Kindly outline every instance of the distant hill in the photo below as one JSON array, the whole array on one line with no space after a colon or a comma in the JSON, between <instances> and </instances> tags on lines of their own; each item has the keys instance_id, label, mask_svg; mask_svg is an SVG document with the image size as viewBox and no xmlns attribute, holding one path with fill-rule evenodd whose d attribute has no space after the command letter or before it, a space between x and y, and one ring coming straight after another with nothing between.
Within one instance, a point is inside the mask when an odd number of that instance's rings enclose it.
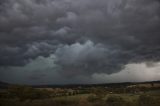
<instances>
[{"instance_id":1,"label":"distant hill","mask_svg":"<svg viewBox=\"0 0 160 106\"><path fill-rule=\"evenodd\" d=\"M0 88L2 89L6 88L10 85L12 84L10 84L5 82L1 82L0 80Z\"/></svg>"},{"instance_id":2,"label":"distant hill","mask_svg":"<svg viewBox=\"0 0 160 106\"><path fill-rule=\"evenodd\" d=\"M135 85L148 84L156 84L160 85L160 81L149 81L145 82L129 82L115 83L110 83L96 84L73 84L59 85L34 85L31 87L40 88L75 88L80 87L84 88L89 87L109 87L113 88L122 87L126 87L131 85Z\"/></svg>"},{"instance_id":3,"label":"distant hill","mask_svg":"<svg viewBox=\"0 0 160 106\"><path fill-rule=\"evenodd\" d=\"M51 84L47 85L28 85L33 87L36 88L75 88L80 87L84 88L93 87L109 87L114 88L121 87L125 87L133 85L137 85L152 84L156 84L160 85L160 81L150 81L146 82L129 82L115 83L109 83L95 84L73 84L59 85L61 84L57 85L52 84L54 85ZM16 84L12 84L0 81L0 89L4 89L9 87L7 86L14 85Z\"/></svg>"}]
</instances>

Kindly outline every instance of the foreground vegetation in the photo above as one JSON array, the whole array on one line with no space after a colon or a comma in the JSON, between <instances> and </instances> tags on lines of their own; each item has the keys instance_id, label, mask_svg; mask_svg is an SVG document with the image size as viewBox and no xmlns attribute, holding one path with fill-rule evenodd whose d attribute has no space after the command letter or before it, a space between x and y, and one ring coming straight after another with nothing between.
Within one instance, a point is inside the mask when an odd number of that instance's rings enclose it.
<instances>
[{"instance_id":1,"label":"foreground vegetation","mask_svg":"<svg viewBox=\"0 0 160 106\"><path fill-rule=\"evenodd\" d=\"M80 88L69 89L64 88L62 89L58 88L54 89L36 89L31 87L25 86L12 86L5 90L1 90L0 93L0 106L160 106L160 91L159 87L154 88L150 87L140 87L134 86L114 88L100 87Z\"/></svg>"}]
</instances>

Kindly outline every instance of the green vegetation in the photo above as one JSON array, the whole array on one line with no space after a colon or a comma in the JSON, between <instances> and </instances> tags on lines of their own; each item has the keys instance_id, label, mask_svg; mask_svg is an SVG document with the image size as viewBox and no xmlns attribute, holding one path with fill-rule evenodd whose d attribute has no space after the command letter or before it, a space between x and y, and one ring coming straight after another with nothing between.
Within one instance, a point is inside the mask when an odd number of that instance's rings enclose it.
<instances>
[{"instance_id":1,"label":"green vegetation","mask_svg":"<svg viewBox=\"0 0 160 106\"><path fill-rule=\"evenodd\" d=\"M63 88L50 89L50 88L45 89L39 88L41 89L36 89L31 87L25 86L11 86L6 90L0 91L0 106L159 106L160 104L160 92L159 88L157 89L153 89L133 87L129 88L114 88L98 87L83 88L76 89L78 88L70 89L72 88L67 89Z\"/></svg>"},{"instance_id":2,"label":"green vegetation","mask_svg":"<svg viewBox=\"0 0 160 106\"><path fill-rule=\"evenodd\" d=\"M14 99L12 98L17 98L21 101L30 100L38 99L42 99L49 98L49 92L45 90L41 90L35 89L31 87L25 86L12 86L8 88L8 97Z\"/></svg>"},{"instance_id":3,"label":"green vegetation","mask_svg":"<svg viewBox=\"0 0 160 106\"><path fill-rule=\"evenodd\" d=\"M106 101L106 103L110 106L123 106L125 103L124 99L120 96L118 96L112 95L111 97L110 95Z\"/></svg>"}]
</instances>

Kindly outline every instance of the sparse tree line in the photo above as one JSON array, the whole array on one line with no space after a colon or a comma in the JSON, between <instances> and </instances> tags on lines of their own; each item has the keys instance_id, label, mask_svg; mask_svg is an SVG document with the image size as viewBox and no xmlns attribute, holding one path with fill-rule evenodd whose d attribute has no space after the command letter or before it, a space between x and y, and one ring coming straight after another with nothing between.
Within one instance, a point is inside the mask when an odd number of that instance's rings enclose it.
<instances>
[{"instance_id":1,"label":"sparse tree line","mask_svg":"<svg viewBox=\"0 0 160 106\"><path fill-rule=\"evenodd\" d=\"M15 86L11 86L5 91L0 93L0 98L18 98L22 101L30 99L31 100L40 99L51 98L56 97L67 96L71 96L79 94L85 94L89 93L89 90L85 89L81 90L63 89L52 89L54 90L39 89L33 88L29 86L13 85Z\"/></svg>"},{"instance_id":2,"label":"sparse tree line","mask_svg":"<svg viewBox=\"0 0 160 106\"><path fill-rule=\"evenodd\" d=\"M59 88L51 90L41 89L37 89L27 86L20 86L16 85L18 86L10 86L7 90L2 93L1 91L0 94L0 100L3 99L9 100L16 99L17 99L22 103L29 100L31 102L37 100L43 100L47 99L48 100L52 98L61 97L67 97L76 95L81 94L89 94L89 95L86 99L87 103L89 104L93 104L99 106L159 106L160 102L160 95L156 96L148 95L146 92L150 90L157 90L160 88L154 88L136 87L117 88L95 87L88 88L74 89L61 89ZM60 105L54 105L57 106L64 106L70 104L70 106L74 106L73 103L77 103L76 105L78 106L78 103L81 101L76 101L74 100L68 101L64 99L60 99L55 101L55 99L53 103L50 104L56 103ZM122 94L125 94L138 95L137 99L134 101L128 101L124 98L120 96L118 96ZM91 106L93 105L88 105Z\"/></svg>"},{"instance_id":3,"label":"sparse tree line","mask_svg":"<svg viewBox=\"0 0 160 106\"><path fill-rule=\"evenodd\" d=\"M124 93L139 94L143 94L148 91L152 90L156 90L160 89L160 88L155 88L139 87L129 87L113 88L97 87L86 88L76 89L63 89L59 88L50 90L44 89L39 89L33 88L29 86L15 85L14 86L10 86L5 92L1 92L0 94L0 98L19 98L23 100L28 99L39 99L55 97L66 96L71 96L81 94L94 94L98 96L98 97L103 96L109 94L120 94Z\"/></svg>"},{"instance_id":4,"label":"sparse tree line","mask_svg":"<svg viewBox=\"0 0 160 106\"><path fill-rule=\"evenodd\" d=\"M40 99L49 98L49 91L43 90L38 90L28 86L20 86L16 85L18 86L11 86L6 90L8 91L6 91L0 95L1 98L17 98L21 100L19 101L23 101L28 99L32 100L36 99Z\"/></svg>"}]
</instances>

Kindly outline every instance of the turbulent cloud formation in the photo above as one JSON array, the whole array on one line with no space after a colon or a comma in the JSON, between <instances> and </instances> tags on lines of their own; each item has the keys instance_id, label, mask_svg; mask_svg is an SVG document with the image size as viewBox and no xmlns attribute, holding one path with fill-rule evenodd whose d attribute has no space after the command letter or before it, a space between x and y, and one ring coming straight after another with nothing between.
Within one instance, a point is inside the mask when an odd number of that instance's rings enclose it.
<instances>
[{"instance_id":1,"label":"turbulent cloud formation","mask_svg":"<svg viewBox=\"0 0 160 106\"><path fill-rule=\"evenodd\" d=\"M34 60L36 60L40 56L46 59L53 55L55 59L52 66L57 65L52 70L57 72L61 77L73 79L78 82L80 78L86 79L86 80L94 75L104 73L109 75L118 73L125 68L127 64L150 62L158 62L160 59L160 29L160 0L22 0L0 0L0 49L0 73L3 73L6 68L12 67L19 67L24 68ZM39 66L42 64L36 64Z\"/></svg>"},{"instance_id":2,"label":"turbulent cloud formation","mask_svg":"<svg viewBox=\"0 0 160 106\"><path fill-rule=\"evenodd\" d=\"M56 63L62 67L62 72L63 74L71 77L71 76L75 76L81 74L87 74L89 75L95 72L99 73L104 72L108 74L114 73L115 72L120 71L121 67L126 63L126 59L121 59L124 58L124 54L118 52L121 52L118 50L116 50L99 43L95 44L94 43L90 41L87 41L83 44L77 43L70 45L66 45L57 49L55 53L55 55L57 58L57 59Z\"/></svg>"},{"instance_id":3,"label":"turbulent cloud formation","mask_svg":"<svg viewBox=\"0 0 160 106\"><path fill-rule=\"evenodd\" d=\"M160 76L160 63L154 63L152 64L156 65L151 67L147 66L147 63L143 63L137 64L133 63L135 64L127 64L124 69L120 72L112 74L113 75L109 75L102 73L100 74L96 73L92 75L93 82L94 81L98 83L100 83L104 82L102 83L109 82L111 83L116 82L124 82L129 81L133 82L136 81L134 82L145 81L150 81L159 80ZM120 79L122 80L119 80Z\"/></svg>"}]
</instances>

